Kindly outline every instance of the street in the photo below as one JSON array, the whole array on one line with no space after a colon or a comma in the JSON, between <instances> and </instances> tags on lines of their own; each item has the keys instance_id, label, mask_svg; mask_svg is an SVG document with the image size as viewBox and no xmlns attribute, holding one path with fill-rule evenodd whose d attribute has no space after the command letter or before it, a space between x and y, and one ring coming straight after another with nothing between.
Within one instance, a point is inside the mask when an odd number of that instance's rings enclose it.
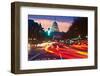
<instances>
[{"instance_id":1,"label":"street","mask_svg":"<svg viewBox=\"0 0 100 76\"><path fill-rule=\"evenodd\" d=\"M65 45L64 43L56 42L43 42L45 43L38 44L37 47L32 47L34 46L30 47L30 49L28 55L29 55L28 58L28 60L48 60L63 59L74 59L87 58L88 56L87 45L82 44L80 45L72 45L68 46L70 45Z\"/></svg>"}]
</instances>

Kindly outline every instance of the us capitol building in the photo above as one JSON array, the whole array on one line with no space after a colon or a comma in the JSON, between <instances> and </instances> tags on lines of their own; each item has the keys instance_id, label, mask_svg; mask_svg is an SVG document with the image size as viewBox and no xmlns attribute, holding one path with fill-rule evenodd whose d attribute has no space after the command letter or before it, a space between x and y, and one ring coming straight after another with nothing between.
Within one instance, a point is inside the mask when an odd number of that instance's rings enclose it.
<instances>
[{"instance_id":1,"label":"us capitol building","mask_svg":"<svg viewBox=\"0 0 100 76\"><path fill-rule=\"evenodd\" d=\"M61 31L60 33L58 25L56 21L55 20L50 28L48 28L48 35L52 35L52 38L55 39L60 39L61 37Z\"/></svg>"}]
</instances>

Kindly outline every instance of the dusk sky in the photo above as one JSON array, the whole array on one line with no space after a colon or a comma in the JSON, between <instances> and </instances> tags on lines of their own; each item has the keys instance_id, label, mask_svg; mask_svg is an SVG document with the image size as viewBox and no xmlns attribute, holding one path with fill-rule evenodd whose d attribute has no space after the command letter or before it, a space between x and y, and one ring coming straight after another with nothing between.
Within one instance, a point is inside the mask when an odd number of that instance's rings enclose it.
<instances>
[{"instance_id":1,"label":"dusk sky","mask_svg":"<svg viewBox=\"0 0 100 76\"><path fill-rule=\"evenodd\" d=\"M54 16L40 15L28 15L28 19L34 20L36 22L41 23L41 24L45 31L49 29L47 28L50 28L52 25L54 21L56 21L58 25L59 31L62 32L67 32L71 26L74 21L75 18L78 18L76 17L62 16Z\"/></svg>"}]
</instances>

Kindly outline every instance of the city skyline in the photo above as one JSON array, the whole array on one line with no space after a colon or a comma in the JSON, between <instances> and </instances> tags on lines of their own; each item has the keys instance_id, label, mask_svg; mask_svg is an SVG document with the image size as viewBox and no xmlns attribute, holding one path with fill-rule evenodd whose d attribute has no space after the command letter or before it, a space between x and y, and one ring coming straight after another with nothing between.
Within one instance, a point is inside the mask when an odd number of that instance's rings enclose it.
<instances>
[{"instance_id":1,"label":"city skyline","mask_svg":"<svg viewBox=\"0 0 100 76\"><path fill-rule=\"evenodd\" d=\"M49 27L50 28L52 26L53 22L55 22L56 21L58 25L59 31L62 32L67 32L71 26L74 21L74 19L78 18L76 17L62 16L54 16L40 15L28 15L28 19L34 20L36 22L40 24L41 24L45 31L47 31Z\"/></svg>"}]
</instances>

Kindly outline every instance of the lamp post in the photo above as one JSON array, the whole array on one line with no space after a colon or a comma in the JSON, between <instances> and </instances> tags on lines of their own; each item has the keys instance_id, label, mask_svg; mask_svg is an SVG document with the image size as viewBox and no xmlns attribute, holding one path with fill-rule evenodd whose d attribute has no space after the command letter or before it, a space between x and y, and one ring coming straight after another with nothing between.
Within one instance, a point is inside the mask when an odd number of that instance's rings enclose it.
<instances>
[{"instance_id":1,"label":"lamp post","mask_svg":"<svg viewBox=\"0 0 100 76\"><path fill-rule=\"evenodd\" d=\"M50 28L48 28L48 36L50 36L51 32Z\"/></svg>"}]
</instances>

